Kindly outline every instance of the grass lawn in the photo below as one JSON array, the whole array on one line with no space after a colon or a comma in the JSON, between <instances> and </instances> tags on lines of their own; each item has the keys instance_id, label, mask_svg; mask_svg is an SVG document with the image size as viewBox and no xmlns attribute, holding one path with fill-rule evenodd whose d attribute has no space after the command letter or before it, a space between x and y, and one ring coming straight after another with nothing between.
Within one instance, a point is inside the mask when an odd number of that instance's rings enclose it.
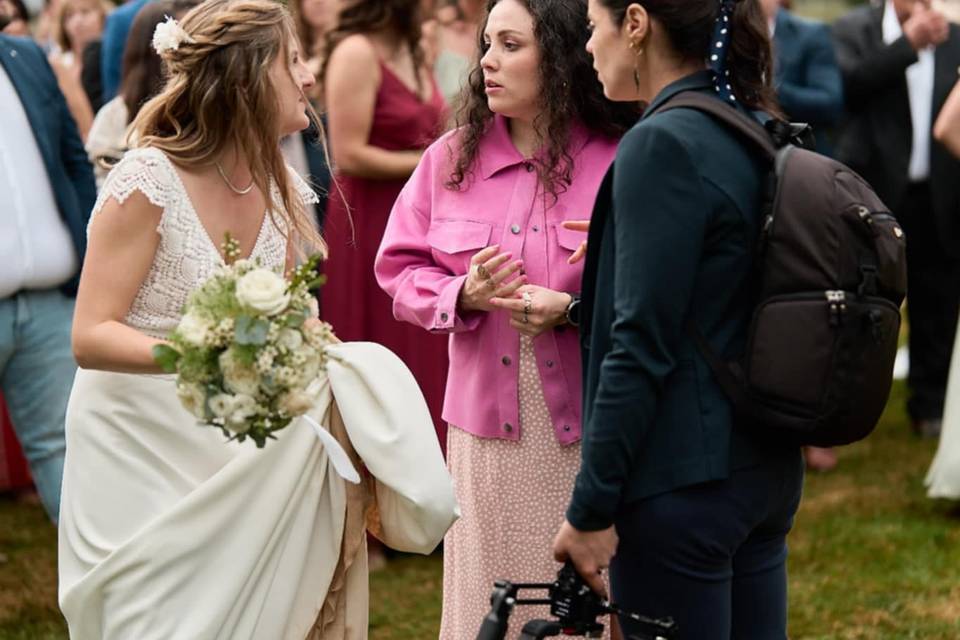
<instances>
[{"instance_id":1,"label":"grass lawn","mask_svg":"<svg viewBox=\"0 0 960 640\"><path fill-rule=\"evenodd\" d=\"M790 542L791 639L869 640L922 638L926 640L960 638L960 509L957 505L927 500L921 485L936 444L917 440L909 433L903 407L903 389L898 385L877 433L864 442L841 450L838 470L827 474L808 476L804 498ZM59 640L67 637L55 601L55 533L38 507L0 500L0 640ZM424 640L436 637L440 607L441 564L439 558L403 557L371 578L371 637L375 640Z\"/></svg>"}]
</instances>

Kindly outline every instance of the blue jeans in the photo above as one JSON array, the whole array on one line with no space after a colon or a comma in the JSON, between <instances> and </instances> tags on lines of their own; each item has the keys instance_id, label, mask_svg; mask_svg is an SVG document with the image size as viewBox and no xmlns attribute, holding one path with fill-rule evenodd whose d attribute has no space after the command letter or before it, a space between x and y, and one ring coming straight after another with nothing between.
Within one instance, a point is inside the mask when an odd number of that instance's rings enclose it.
<instances>
[{"instance_id":1,"label":"blue jeans","mask_svg":"<svg viewBox=\"0 0 960 640\"><path fill-rule=\"evenodd\" d=\"M672 617L677 621L681 640L786 640L787 615L786 537L801 499L803 465L798 451L777 457L753 468L733 471L728 479L687 487L625 505L615 525L621 542L610 567L612 597L623 609L651 617ZM643 631L623 616L620 622L626 636Z\"/></svg>"},{"instance_id":2,"label":"blue jeans","mask_svg":"<svg viewBox=\"0 0 960 640\"><path fill-rule=\"evenodd\" d=\"M75 302L56 290L22 291L8 298L0 299L0 386L5 397L16 434L22 447L41 500L51 520L56 522L58 517L65 448L64 425L66 408L76 371L76 366L71 347L71 327Z\"/></svg>"}]
</instances>

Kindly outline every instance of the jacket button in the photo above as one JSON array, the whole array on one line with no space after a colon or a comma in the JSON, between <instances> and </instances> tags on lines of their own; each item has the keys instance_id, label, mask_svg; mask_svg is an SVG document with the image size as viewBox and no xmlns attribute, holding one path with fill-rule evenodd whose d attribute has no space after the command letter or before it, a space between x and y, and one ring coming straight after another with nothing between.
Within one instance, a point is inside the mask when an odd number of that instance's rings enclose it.
<instances>
[{"instance_id":1,"label":"jacket button","mask_svg":"<svg viewBox=\"0 0 960 640\"><path fill-rule=\"evenodd\" d=\"M511 233L515 235L519 234L521 230L520 226L516 224L513 224L510 228Z\"/></svg>"},{"instance_id":2,"label":"jacket button","mask_svg":"<svg viewBox=\"0 0 960 640\"><path fill-rule=\"evenodd\" d=\"M447 313L446 312L442 312L440 316L441 322L447 322L449 317Z\"/></svg>"},{"instance_id":3,"label":"jacket button","mask_svg":"<svg viewBox=\"0 0 960 640\"><path fill-rule=\"evenodd\" d=\"M563 425L563 431L567 432L571 431L571 427L568 425Z\"/></svg>"},{"instance_id":4,"label":"jacket button","mask_svg":"<svg viewBox=\"0 0 960 640\"><path fill-rule=\"evenodd\" d=\"M525 162L524 165L525 169L529 172L533 172L535 168L533 164L529 162Z\"/></svg>"},{"instance_id":5,"label":"jacket button","mask_svg":"<svg viewBox=\"0 0 960 640\"><path fill-rule=\"evenodd\" d=\"M538 232L539 231L539 227L538 225L534 225L532 228L533 233L534 232Z\"/></svg>"},{"instance_id":6,"label":"jacket button","mask_svg":"<svg viewBox=\"0 0 960 640\"><path fill-rule=\"evenodd\" d=\"M511 364L511 358L508 356L503 356L501 360L503 364L503 365L508 366Z\"/></svg>"},{"instance_id":7,"label":"jacket button","mask_svg":"<svg viewBox=\"0 0 960 640\"><path fill-rule=\"evenodd\" d=\"M548 360L546 361L546 365L548 368L552 368L554 365L554 361L552 360Z\"/></svg>"},{"instance_id":8,"label":"jacket button","mask_svg":"<svg viewBox=\"0 0 960 640\"><path fill-rule=\"evenodd\" d=\"M513 426L509 423L505 423L502 428L504 429L502 430L508 433L512 432L513 428Z\"/></svg>"}]
</instances>

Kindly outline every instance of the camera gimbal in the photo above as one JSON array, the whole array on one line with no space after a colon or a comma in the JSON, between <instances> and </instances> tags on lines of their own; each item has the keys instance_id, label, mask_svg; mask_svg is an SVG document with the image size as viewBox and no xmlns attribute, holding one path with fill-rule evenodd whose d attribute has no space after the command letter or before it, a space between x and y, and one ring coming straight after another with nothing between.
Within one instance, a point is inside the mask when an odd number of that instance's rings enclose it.
<instances>
[{"instance_id":1,"label":"camera gimbal","mask_svg":"<svg viewBox=\"0 0 960 640\"><path fill-rule=\"evenodd\" d=\"M676 640L677 625L671 618L655 619L624 611L608 601L603 600L591 589L568 561L559 572L556 581L552 583L513 583L503 580L496 581L491 597L491 610L484 619L476 640L503 640L507 633L509 616L516 605L548 605L555 620L533 620L524 625L519 640L537 640L558 635L600 637L605 627L596 620L600 615L612 613L635 622L643 629L640 635L631 635L628 640ZM520 590L547 590L547 599L529 599L517 597Z\"/></svg>"}]
</instances>

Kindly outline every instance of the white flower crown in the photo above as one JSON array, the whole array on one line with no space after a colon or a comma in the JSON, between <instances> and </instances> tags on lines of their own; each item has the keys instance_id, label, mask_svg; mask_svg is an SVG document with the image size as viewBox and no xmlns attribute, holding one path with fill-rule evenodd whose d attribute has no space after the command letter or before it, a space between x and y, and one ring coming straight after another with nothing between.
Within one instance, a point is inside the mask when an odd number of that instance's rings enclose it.
<instances>
[{"instance_id":1,"label":"white flower crown","mask_svg":"<svg viewBox=\"0 0 960 640\"><path fill-rule=\"evenodd\" d=\"M174 18L166 15L166 21L160 23L156 26L152 41L152 45L156 52L161 55L165 52L171 50L177 50L182 42L194 43L195 41L182 27Z\"/></svg>"}]
</instances>

